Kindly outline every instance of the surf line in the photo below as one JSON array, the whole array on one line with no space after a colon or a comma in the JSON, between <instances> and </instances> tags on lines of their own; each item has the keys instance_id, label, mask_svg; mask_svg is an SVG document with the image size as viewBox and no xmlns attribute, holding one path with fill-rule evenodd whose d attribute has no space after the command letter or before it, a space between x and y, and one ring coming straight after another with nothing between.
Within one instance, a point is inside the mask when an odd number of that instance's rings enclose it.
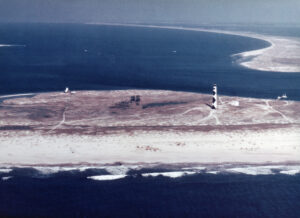
<instances>
[{"instance_id":1,"label":"surf line","mask_svg":"<svg viewBox=\"0 0 300 218\"><path fill-rule=\"evenodd\" d=\"M12 44L0 44L0 47L26 47L26 45Z\"/></svg>"},{"instance_id":2,"label":"surf line","mask_svg":"<svg viewBox=\"0 0 300 218\"><path fill-rule=\"evenodd\" d=\"M5 95L0 96L0 99L7 98L13 98L17 97L30 96L37 94L35 93L25 93L23 94L19 94Z\"/></svg>"},{"instance_id":3,"label":"surf line","mask_svg":"<svg viewBox=\"0 0 300 218\"><path fill-rule=\"evenodd\" d=\"M202 28L194 27L172 26L166 25L162 26L156 25L132 24L112 23L85 23L91 25L121 26L163 29L180 30L202 32L214 33L221 34L232 35L250 38L255 39L262 40L269 43L269 46L259 49L247 51L231 55L231 57L237 59L237 63L242 66L250 69L262 71L282 72L295 73L300 73L300 39L298 38L266 35L249 32L244 32L223 30Z\"/></svg>"}]
</instances>

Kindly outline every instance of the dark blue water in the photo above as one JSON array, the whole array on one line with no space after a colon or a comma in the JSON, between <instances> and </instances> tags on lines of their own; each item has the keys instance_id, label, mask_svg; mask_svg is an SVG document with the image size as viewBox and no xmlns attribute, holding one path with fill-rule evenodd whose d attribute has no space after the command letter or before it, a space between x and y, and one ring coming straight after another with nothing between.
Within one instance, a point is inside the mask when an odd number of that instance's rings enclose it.
<instances>
[{"instance_id":1,"label":"dark blue water","mask_svg":"<svg viewBox=\"0 0 300 218\"><path fill-rule=\"evenodd\" d=\"M85 178L96 173L92 170L81 172L63 172L50 175L40 175L36 171L28 169L17 170L9 174L15 176L11 179L6 181L0 181L0 216L37 217L282 217L300 217L300 175L290 176L277 175L259 176L253 176L237 174L224 174L216 175L202 174L187 176L175 179L164 177L146 178L139 176L111 181L96 181Z\"/></svg>"},{"instance_id":2,"label":"dark blue water","mask_svg":"<svg viewBox=\"0 0 300 218\"><path fill-rule=\"evenodd\" d=\"M116 89L139 88L178 90L209 93L211 89L211 84L217 83L221 94L257 97L272 98L286 92L290 99L300 100L300 74L264 72L256 71L243 68L232 61L231 55L239 52L266 47L268 43L264 41L242 37L210 33L193 32L187 31L127 27L68 24L0 24L0 44L19 44L26 45L26 47L1 47L0 52L0 94L32 92L51 91L63 90L65 86L69 86L73 89Z\"/></svg>"},{"instance_id":3,"label":"dark blue water","mask_svg":"<svg viewBox=\"0 0 300 218\"><path fill-rule=\"evenodd\" d=\"M266 47L269 43L253 39L219 34L144 28L99 26L72 24L0 24L0 44L16 44L27 45L23 47L0 47L0 93L5 94L64 90L65 85L75 89L117 89L140 88L178 90L210 93L212 83L218 83L220 94L270 98L286 92L290 99L300 100L300 74L263 72L246 69L235 64L230 56L236 53ZM4 181L0 180L0 216L19 217L300 217L300 175L291 176L279 175L255 176L224 174L217 175L201 174L174 179L162 177L151 178L131 177L114 181L95 181L87 179L94 172L63 172L48 176L41 176L31 169L20 169L8 174L14 178ZM281 29L269 30L265 31L280 34ZM298 35L298 30L290 30L292 35Z\"/></svg>"}]
</instances>

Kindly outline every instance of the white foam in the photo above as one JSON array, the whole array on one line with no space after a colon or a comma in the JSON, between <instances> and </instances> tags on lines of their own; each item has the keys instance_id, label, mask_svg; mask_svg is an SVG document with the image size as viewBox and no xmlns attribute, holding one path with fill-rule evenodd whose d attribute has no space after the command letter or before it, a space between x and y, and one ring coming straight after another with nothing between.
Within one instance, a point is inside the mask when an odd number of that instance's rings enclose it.
<instances>
[{"instance_id":1,"label":"white foam","mask_svg":"<svg viewBox=\"0 0 300 218\"><path fill-rule=\"evenodd\" d=\"M131 165L129 166L123 165L119 166L74 166L70 167L54 166L32 166L17 166L20 168L32 168L36 170L40 173L45 174L54 174L60 172L72 171L76 171L83 172L89 169L103 169L113 175L124 175L131 169L136 169L140 166L136 165ZM0 169L0 173L3 172L9 172L12 170L10 169Z\"/></svg>"},{"instance_id":2,"label":"white foam","mask_svg":"<svg viewBox=\"0 0 300 218\"><path fill-rule=\"evenodd\" d=\"M280 171L280 174L293 175L299 174L300 173L300 169L294 169L290 170L284 170Z\"/></svg>"},{"instance_id":3,"label":"white foam","mask_svg":"<svg viewBox=\"0 0 300 218\"><path fill-rule=\"evenodd\" d=\"M78 170L81 168L71 167L62 167L56 166L58 167L32 167L35 169L39 171L40 173L45 174L52 174L57 173L63 171L69 171Z\"/></svg>"},{"instance_id":4,"label":"white foam","mask_svg":"<svg viewBox=\"0 0 300 218\"><path fill-rule=\"evenodd\" d=\"M300 166L292 166L276 165L272 165L270 166L248 166L232 168L225 169L226 172L235 173L239 173L251 175L268 175L275 174L275 171L279 171L279 173L284 174L290 174L288 175L296 174L300 172Z\"/></svg>"},{"instance_id":5,"label":"white foam","mask_svg":"<svg viewBox=\"0 0 300 218\"><path fill-rule=\"evenodd\" d=\"M244 167L246 168L240 167L242 168L235 168L227 169L226 171L233 173L239 173L251 175L268 175L272 174L272 173L271 169L267 168L251 167Z\"/></svg>"},{"instance_id":6,"label":"white foam","mask_svg":"<svg viewBox=\"0 0 300 218\"><path fill-rule=\"evenodd\" d=\"M12 44L0 44L0 47L26 47L26 45Z\"/></svg>"},{"instance_id":7,"label":"white foam","mask_svg":"<svg viewBox=\"0 0 300 218\"><path fill-rule=\"evenodd\" d=\"M276 172L273 170L277 170L276 174L277 173L293 175L300 173L300 166L271 165L266 165L262 166L243 166L231 168L224 168L221 170L213 170L207 171L204 173L213 174L217 174L221 172L234 173L239 173L251 175L268 175L273 174ZM37 170L43 174L52 174L64 171L74 171L78 170L78 171L82 172L88 169L103 169L110 173L107 177L112 176L112 178L120 176L125 176L130 169L134 169L143 168L142 166L138 165L130 165L128 166L124 165L119 166L104 166L94 167L90 166L70 167L32 167ZM201 171L206 169L206 167L199 166L197 167L188 167L180 168L184 171L162 172L144 173L141 175L146 177L151 176L155 177L158 176L162 176L174 178L192 174L201 173ZM12 169L0 169L0 173L8 173L12 171ZM103 180L106 180L106 174L103 178Z\"/></svg>"},{"instance_id":8,"label":"white foam","mask_svg":"<svg viewBox=\"0 0 300 218\"><path fill-rule=\"evenodd\" d=\"M29 96L36 95L33 93L26 93L24 94L18 94L8 95L4 95L0 96L0 100L2 98L10 98L19 97L26 96L24 97Z\"/></svg>"},{"instance_id":9,"label":"white foam","mask_svg":"<svg viewBox=\"0 0 300 218\"><path fill-rule=\"evenodd\" d=\"M217 174L221 172L219 171L208 171L205 173L212 174Z\"/></svg>"},{"instance_id":10,"label":"white foam","mask_svg":"<svg viewBox=\"0 0 300 218\"><path fill-rule=\"evenodd\" d=\"M163 176L165 177L176 178L184 176L189 175L195 174L197 172L189 171L177 171L173 172L163 172L147 173L143 173L142 176L147 177L151 176L152 177Z\"/></svg>"},{"instance_id":11,"label":"white foam","mask_svg":"<svg viewBox=\"0 0 300 218\"><path fill-rule=\"evenodd\" d=\"M5 44L0 44L0 47L9 47L13 45Z\"/></svg>"},{"instance_id":12,"label":"white foam","mask_svg":"<svg viewBox=\"0 0 300 218\"><path fill-rule=\"evenodd\" d=\"M263 165L259 166L247 165L243 165L235 167L231 167L230 165L220 165L212 168L210 167L206 172L207 167L200 166L190 167L184 167L179 170L181 171L162 172L142 173L141 175L144 177L153 177L162 176L172 178L176 178L184 176L202 173L211 174L218 174L222 172L231 173L237 173L251 175L269 175L276 174L295 175L300 173L300 165ZM127 172L131 169L138 169L143 167L143 165L122 165L120 166L86 166L64 167L59 166L47 167L31 167L43 174L52 174L63 171L77 171L82 172L88 169L103 169L110 173L110 175L103 175L86 177L89 179L98 180L113 180L125 178L127 176ZM13 170L9 168L0 168L0 173L8 173ZM156 165L151 166L156 168ZM150 167L148 165L144 167ZM23 168L29 168L24 166ZM6 177L2 177L5 180ZM9 179L12 177L7 177Z\"/></svg>"},{"instance_id":13,"label":"white foam","mask_svg":"<svg viewBox=\"0 0 300 218\"><path fill-rule=\"evenodd\" d=\"M181 169L184 170L201 170L199 171L204 170L207 169L205 168L207 167L197 166L195 167L185 167Z\"/></svg>"},{"instance_id":14,"label":"white foam","mask_svg":"<svg viewBox=\"0 0 300 218\"><path fill-rule=\"evenodd\" d=\"M9 177L2 177L1 179L4 181L6 181L14 177L10 176L7 176Z\"/></svg>"},{"instance_id":15,"label":"white foam","mask_svg":"<svg viewBox=\"0 0 300 218\"><path fill-rule=\"evenodd\" d=\"M13 170L11 169L6 168L4 169L0 169L0 173L9 173Z\"/></svg>"},{"instance_id":16,"label":"white foam","mask_svg":"<svg viewBox=\"0 0 300 218\"><path fill-rule=\"evenodd\" d=\"M128 175L100 175L98 176L94 176L86 177L89 179L102 181L109 180L115 180L124 178Z\"/></svg>"},{"instance_id":17,"label":"white foam","mask_svg":"<svg viewBox=\"0 0 300 218\"><path fill-rule=\"evenodd\" d=\"M282 174L290 175L294 175L300 173L300 166L284 166L286 167L282 167L279 173Z\"/></svg>"},{"instance_id":18,"label":"white foam","mask_svg":"<svg viewBox=\"0 0 300 218\"><path fill-rule=\"evenodd\" d=\"M39 173L44 174L54 174L59 172L70 171L78 171L83 172L88 169L95 169L93 168L99 169L97 168L102 169L101 167L82 166L77 166L79 167L73 166L75 167L70 167L52 166L51 167L45 166L16 166L19 168L32 168L38 171Z\"/></svg>"},{"instance_id":19,"label":"white foam","mask_svg":"<svg viewBox=\"0 0 300 218\"><path fill-rule=\"evenodd\" d=\"M111 174L115 175L126 174L131 168L127 166L122 165L120 166L107 166L102 168L104 169Z\"/></svg>"}]
</instances>

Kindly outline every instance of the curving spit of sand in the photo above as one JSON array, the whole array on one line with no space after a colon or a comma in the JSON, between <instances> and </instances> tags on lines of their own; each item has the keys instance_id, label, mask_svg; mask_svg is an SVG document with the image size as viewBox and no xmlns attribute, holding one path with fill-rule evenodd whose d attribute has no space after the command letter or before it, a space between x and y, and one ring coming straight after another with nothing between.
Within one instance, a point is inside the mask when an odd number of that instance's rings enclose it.
<instances>
[{"instance_id":1,"label":"curving spit of sand","mask_svg":"<svg viewBox=\"0 0 300 218\"><path fill-rule=\"evenodd\" d=\"M162 26L156 25L130 24L112 23L89 23L89 25L98 25L121 26L149 28L169 29L191 31L207 32L223 34L240 36L263 40L269 42L269 46L265 48L249 51L231 55L236 59L237 63L244 67L256 70L265 71L281 72L298 73L300 72L300 39L295 37L289 37L277 36L265 35L251 32L231 31L226 30L210 29L195 27L190 27L174 26L166 25Z\"/></svg>"},{"instance_id":2,"label":"curving spit of sand","mask_svg":"<svg viewBox=\"0 0 300 218\"><path fill-rule=\"evenodd\" d=\"M237 63L244 67L256 70L265 71L281 72L298 73L300 72L300 39L293 37L287 37L266 35L249 32L233 31L224 30L210 29L195 27L190 27L174 26L166 25L162 26L156 25L131 24L111 23L87 23L90 25L98 25L121 26L137 27L150 28L169 29L191 31L209 32L214 33L233 35L248 37L263 40L269 42L270 45L266 48L259 49L240 53L232 55ZM0 44L0 47L26 47L25 45L7 44Z\"/></svg>"}]
</instances>

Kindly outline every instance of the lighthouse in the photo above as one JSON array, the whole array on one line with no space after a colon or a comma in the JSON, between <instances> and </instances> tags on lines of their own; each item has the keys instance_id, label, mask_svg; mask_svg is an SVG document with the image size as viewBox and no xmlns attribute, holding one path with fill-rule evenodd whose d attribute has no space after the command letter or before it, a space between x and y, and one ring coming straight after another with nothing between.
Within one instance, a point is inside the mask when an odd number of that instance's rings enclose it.
<instances>
[{"instance_id":1,"label":"lighthouse","mask_svg":"<svg viewBox=\"0 0 300 218\"><path fill-rule=\"evenodd\" d=\"M68 87L66 87L64 93L69 93L70 91Z\"/></svg>"},{"instance_id":2,"label":"lighthouse","mask_svg":"<svg viewBox=\"0 0 300 218\"><path fill-rule=\"evenodd\" d=\"M217 109L217 86L215 83L213 86L213 95L212 104L211 108L213 109Z\"/></svg>"}]
</instances>

